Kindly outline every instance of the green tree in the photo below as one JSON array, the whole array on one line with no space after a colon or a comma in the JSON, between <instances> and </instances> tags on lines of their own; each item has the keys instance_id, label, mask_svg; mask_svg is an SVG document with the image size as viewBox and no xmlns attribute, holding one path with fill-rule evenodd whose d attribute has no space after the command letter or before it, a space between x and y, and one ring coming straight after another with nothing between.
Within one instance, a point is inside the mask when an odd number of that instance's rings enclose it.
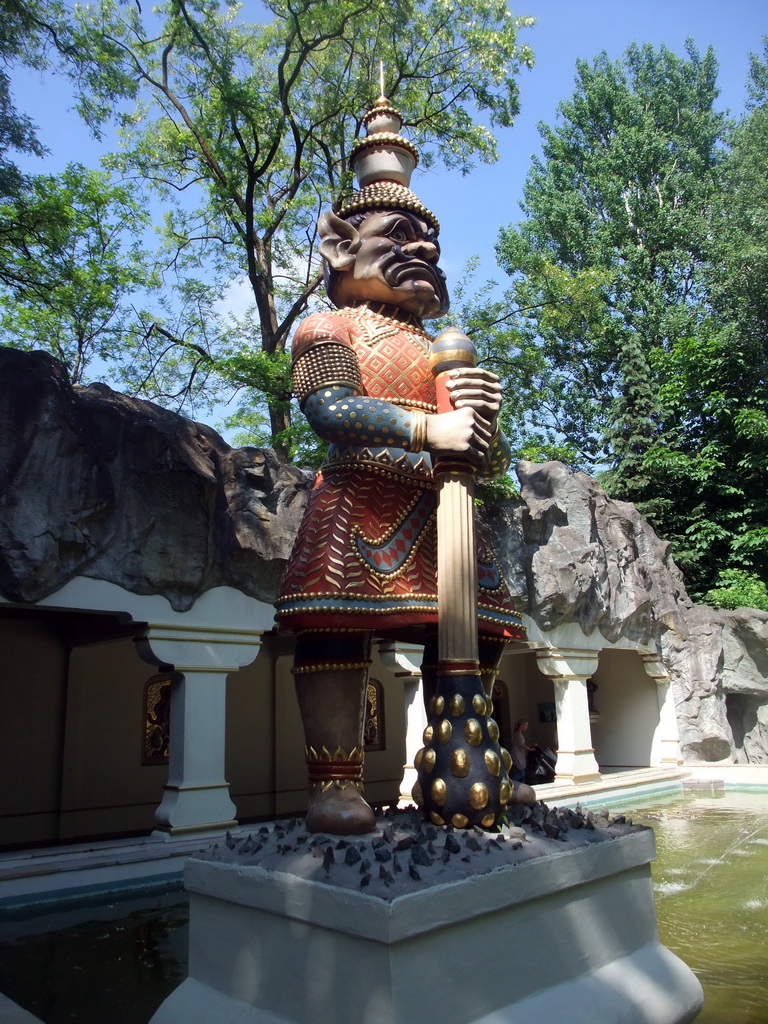
<instances>
[{"instance_id":1,"label":"green tree","mask_svg":"<svg viewBox=\"0 0 768 1024\"><path fill-rule=\"evenodd\" d=\"M644 497L642 460L658 429L650 356L655 349L668 350L696 329L704 295L703 270L707 254L708 213L718 186L725 118L715 110L717 62L711 49L702 57L689 41L683 58L665 47L631 45L621 61L610 61L606 54L577 63L576 89L571 99L560 104L557 124L540 126L544 156L535 159L524 187L523 221L502 231L497 247L500 263L513 278L515 305L529 311L518 326L527 343L541 351L545 382L553 389L555 408L539 419L542 426L580 455L579 464L588 469L611 464L610 482L615 493L636 499Z\"/></svg>"},{"instance_id":2,"label":"green tree","mask_svg":"<svg viewBox=\"0 0 768 1024\"><path fill-rule=\"evenodd\" d=\"M135 318L128 304L129 297L154 282L141 248L137 236L147 219L144 207L135 197L135 189L125 182L116 185L107 174L72 165L60 176L22 172L17 163L19 155L43 157L47 152L28 116L18 110L11 89L11 71L18 65L44 70L58 60L73 60L72 25L67 8L56 0L6 0L0 22L0 343L22 348L46 348L66 364L74 381L83 381L87 365L97 358L123 364L132 348L128 326Z\"/></svg>"},{"instance_id":3,"label":"green tree","mask_svg":"<svg viewBox=\"0 0 768 1024\"><path fill-rule=\"evenodd\" d=\"M66 364L73 382L82 382L87 366L95 359L121 361L131 347L130 326L136 319L131 296L153 284L146 257L136 234L148 214L129 186L111 184L107 174L73 164L60 176L34 175L15 199L0 205L0 222L13 221L17 226L16 237L7 245L0 236L0 256L6 288L0 291L0 343L23 349L45 348Z\"/></svg>"},{"instance_id":4,"label":"green tree","mask_svg":"<svg viewBox=\"0 0 768 1024\"><path fill-rule=\"evenodd\" d=\"M23 182L23 176L11 157L15 153L29 153L42 156L46 150L37 137L35 126L25 114L17 109L12 93L9 70L17 63L40 67L44 60L42 41L26 4L17 0L7 0L0 23L0 198L4 199L17 193ZM1 226L0 230L7 234L7 226Z\"/></svg>"},{"instance_id":5,"label":"green tree","mask_svg":"<svg viewBox=\"0 0 768 1024\"><path fill-rule=\"evenodd\" d=\"M725 568L753 572L768 581L768 493L765 480L768 467L768 90L768 49L761 58L752 54L747 112L729 136L730 147L721 169L720 185L710 216L710 252L705 274L708 310L694 334L680 339L669 352L656 352L654 362L664 416L663 428L647 453L646 464L657 492L668 494L663 526L697 581L693 590L699 593L713 587L719 572Z\"/></svg>"},{"instance_id":6,"label":"green tree","mask_svg":"<svg viewBox=\"0 0 768 1024\"><path fill-rule=\"evenodd\" d=\"M597 471L610 494L634 501L672 547L694 597L711 593L722 570L752 573L768 581L768 404L768 104L768 60L752 55L747 113L734 125L716 111L716 62L711 50L702 58L689 43L685 59L663 49L630 47L623 61L611 64L603 54L590 64L579 62L575 97L561 106L559 124L542 128L545 156L534 164L526 186L526 221L502 233L498 253L512 274L516 303L533 307L517 331L542 353L540 377L554 382L555 412L545 411L551 430L583 454L580 466ZM575 401L581 413L570 417L568 402Z\"/></svg>"},{"instance_id":7,"label":"green tree","mask_svg":"<svg viewBox=\"0 0 768 1024\"><path fill-rule=\"evenodd\" d=\"M173 277L181 291L160 319L144 325L143 357L134 364L138 385L160 377L169 345L206 356L229 381L267 396L270 431L283 457L291 451L290 387L284 350L295 321L304 313L320 281L314 228L318 213L351 187L345 158L378 85L379 60L385 63L387 93L403 112L411 136L422 147L423 161L469 170L474 159L496 159L495 129L511 125L518 108L517 71L532 60L528 48L517 44L518 29L531 20L512 17L503 0L338 0L272 0L264 6L270 22L247 25L238 11L211 0L170 0L150 16L134 5L105 1L77 10L76 62L71 66L79 91L81 113L97 131L114 115L119 121L123 147L109 165L146 183L165 206L164 239L167 283ZM220 300L235 281L246 280L253 307L236 321L222 316Z\"/></svg>"},{"instance_id":8,"label":"green tree","mask_svg":"<svg viewBox=\"0 0 768 1024\"><path fill-rule=\"evenodd\" d=\"M542 348L533 342L525 328L526 317L534 311L517 305L519 296L515 289L508 289L499 295L497 281L490 280L478 285L475 280L480 257L474 256L469 260L460 281L452 288L451 309L442 319L431 322L430 329L435 335L448 326L458 326L471 337L475 344L479 364L495 372L501 379L504 395L500 418L501 424L517 458L538 461L557 459L574 465L580 461L581 453L564 439L566 431L557 432L555 424L560 422L569 397L559 388L562 382L547 362ZM553 309L541 311L538 306L535 311L550 318L559 314ZM582 302L591 297L582 295L577 298Z\"/></svg>"},{"instance_id":9,"label":"green tree","mask_svg":"<svg viewBox=\"0 0 768 1024\"><path fill-rule=\"evenodd\" d=\"M730 569L719 573L715 587L706 593L705 601L715 607L733 610L739 608L755 608L768 612L768 590L764 581L744 570Z\"/></svg>"},{"instance_id":10,"label":"green tree","mask_svg":"<svg viewBox=\"0 0 768 1024\"><path fill-rule=\"evenodd\" d=\"M11 85L10 72L16 64L40 68L46 64L45 52L48 34L42 31L28 5L20 0L7 0L0 23L0 202L6 204L4 214L0 219L0 244L5 252L14 247L19 249L30 230L40 230L39 224L19 223L13 201L23 196L29 184L29 177L21 172L16 162L20 153L42 157L47 151L37 136L36 127L28 116L17 108ZM8 269L4 259L0 259L0 281L13 287L17 283Z\"/></svg>"}]
</instances>

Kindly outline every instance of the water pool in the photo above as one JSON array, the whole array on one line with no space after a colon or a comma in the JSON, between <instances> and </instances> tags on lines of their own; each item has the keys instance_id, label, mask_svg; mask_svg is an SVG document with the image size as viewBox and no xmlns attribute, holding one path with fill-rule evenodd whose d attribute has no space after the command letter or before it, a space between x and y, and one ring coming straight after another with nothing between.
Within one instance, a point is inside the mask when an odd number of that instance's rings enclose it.
<instances>
[{"instance_id":1,"label":"water pool","mask_svg":"<svg viewBox=\"0 0 768 1024\"><path fill-rule=\"evenodd\" d=\"M768 792L731 790L713 795L698 793L655 801L647 797L612 805L611 814L626 813L636 821L654 826L659 857L652 871L662 941L692 967L704 986L705 1005L695 1024L766 1024L768 1020ZM186 975L188 909L181 893L173 892L99 907L7 922L0 926L0 991L49 1024L146 1024L158 1006Z\"/></svg>"},{"instance_id":2,"label":"water pool","mask_svg":"<svg viewBox=\"0 0 768 1024\"><path fill-rule=\"evenodd\" d=\"M167 995L186 977L188 936L188 904L181 889L159 896L139 897L96 906L5 921L0 927L0 992L49 1024L146 1024Z\"/></svg>"},{"instance_id":3,"label":"water pool","mask_svg":"<svg viewBox=\"0 0 768 1024\"><path fill-rule=\"evenodd\" d=\"M655 827L658 858L652 869L661 941L691 966L702 984L706 1000L695 1024L766 1024L768 1020L768 791L729 790L715 795L689 794L672 802L644 803L626 811L637 821Z\"/></svg>"}]
</instances>

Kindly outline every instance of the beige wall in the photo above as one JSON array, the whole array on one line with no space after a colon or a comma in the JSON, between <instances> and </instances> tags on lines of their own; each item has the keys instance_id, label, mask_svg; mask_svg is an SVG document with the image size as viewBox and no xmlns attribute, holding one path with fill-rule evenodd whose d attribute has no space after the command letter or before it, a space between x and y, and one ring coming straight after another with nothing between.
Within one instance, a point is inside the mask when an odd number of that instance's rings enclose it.
<instances>
[{"instance_id":1,"label":"beige wall","mask_svg":"<svg viewBox=\"0 0 768 1024\"><path fill-rule=\"evenodd\" d=\"M511 734L517 719L527 718L529 725L526 738L529 745L535 744L557 750L557 723L543 723L539 721L539 704L554 704L554 687L551 679L542 674L538 668L535 653L508 653L502 660L499 678L507 684L509 699L506 720L498 720L504 746L511 742ZM495 714L501 710L495 708Z\"/></svg>"},{"instance_id":2,"label":"beige wall","mask_svg":"<svg viewBox=\"0 0 768 1024\"><path fill-rule=\"evenodd\" d=\"M659 707L656 683L645 672L641 657L633 651L607 649L600 653L597 670L593 678L599 688L594 696L594 705L600 716L592 722L592 737L595 756L600 767L645 767L650 765L653 737L659 723Z\"/></svg>"},{"instance_id":3,"label":"beige wall","mask_svg":"<svg viewBox=\"0 0 768 1024\"><path fill-rule=\"evenodd\" d=\"M154 811L160 801L167 774L165 765L142 765L143 700L144 683L155 671L138 657L131 638L76 646L71 653L64 751L61 820L61 839L97 835L106 831L114 833L148 831L154 827Z\"/></svg>"},{"instance_id":4,"label":"beige wall","mask_svg":"<svg viewBox=\"0 0 768 1024\"><path fill-rule=\"evenodd\" d=\"M64 710L66 696L67 654L65 634L62 628L50 620L0 617L0 685L2 689L2 714L0 718L0 846L33 844L54 841L58 833Z\"/></svg>"},{"instance_id":5,"label":"beige wall","mask_svg":"<svg viewBox=\"0 0 768 1024\"><path fill-rule=\"evenodd\" d=\"M130 637L76 645L69 653L68 630L77 615L32 615L28 617L0 616L0 651L4 713L0 722L0 848L151 831L167 774L167 765L142 765L144 684L157 671L140 659ZM240 820L248 821L301 812L307 807L303 735L293 683L290 647L267 635L255 661L227 679L226 775ZM405 713L402 681L393 677L375 654L371 673L384 687L385 749L366 754L366 795L374 802L396 801L405 758Z\"/></svg>"},{"instance_id":6,"label":"beige wall","mask_svg":"<svg viewBox=\"0 0 768 1024\"><path fill-rule=\"evenodd\" d=\"M596 759L600 767L633 767L650 765L653 737L659 723L659 709L656 684L645 672L641 657L634 651L603 649L599 655L597 671L593 677L599 688L594 697L594 704L601 716L591 723L592 739ZM528 717L527 741L557 751L557 724L539 722L539 705L554 702L553 681L538 670L535 653L516 654L509 653L502 662L500 678L507 683L509 695L508 724L498 721L504 738L506 726L510 731L518 718Z\"/></svg>"},{"instance_id":7,"label":"beige wall","mask_svg":"<svg viewBox=\"0 0 768 1024\"><path fill-rule=\"evenodd\" d=\"M151 831L167 774L166 765L142 765L143 705L144 684L156 671L139 658L130 637L69 647L68 635L76 615L0 616L0 651L4 713L0 721L0 846L23 846L73 839ZM229 677L227 687L226 775L239 819L245 822L303 812L306 805L304 741L291 672L291 645L266 634L255 662ZM594 699L601 716L592 723L592 741L600 768L649 766L653 737L660 721L656 685L644 671L641 658L633 651L609 650L601 651L595 680L599 688ZM508 699L495 708L503 745L508 745L515 719L528 717L528 742L557 749L556 724L539 722L539 705L554 702L553 682L538 670L535 653L506 654L499 677L506 685ZM366 796L374 803L388 803L397 800L405 756L404 685L380 661L375 646L371 675L384 685L385 749L366 753Z\"/></svg>"},{"instance_id":8,"label":"beige wall","mask_svg":"<svg viewBox=\"0 0 768 1024\"><path fill-rule=\"evenodd\" d=\"M266 818L274 814L274 798L275 766L273 729L275 714L274 655L272 643L267 636L254 662L229 676L227 682L226 766L225 776L230 786L230 793L236 806L239 821Z\"/></svg>"},{"instance_id":9,"label":"beige wall","mask_svg":"<svg viewBox=\"0 0 768 1024\"><path fill-rule=\"evenodd\" d=\"M406 721L405 695L403 680L393 676L390 670L381 663L374 643L373 658L370 675L382 684L384 692L384 722L385 740L384 749L367 751L365 757L366 798L371 802L382 803L398 802L406 757L406 745L405 741Z\"/></svg>"}]
</instances>

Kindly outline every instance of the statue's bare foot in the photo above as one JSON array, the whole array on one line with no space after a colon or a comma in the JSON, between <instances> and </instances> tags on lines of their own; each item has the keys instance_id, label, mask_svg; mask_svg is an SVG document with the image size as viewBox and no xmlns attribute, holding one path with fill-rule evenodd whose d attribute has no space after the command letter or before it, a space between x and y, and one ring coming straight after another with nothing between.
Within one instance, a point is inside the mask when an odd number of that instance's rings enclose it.
<instances>
[{"instance_id":1,"label":"statue's bare foot","mask_svg":"<svg viewBox=\"0 0 768 1024\"><path fill-rule=\"evenodd\" d=\"M531 804L536 802L536 797L535 790L530 786L524 783L515 781L513 784L513 795L509 803L516 804Z\"/></svg>"},{"instance_id":2,"label":"statue's bare foot","mask_svg":"<svg viewBox=\"0 0 768 1024\"><path fill-rule=\"evenodd\" d=\"M376 827L376 819L373 811L356 787L348 786L342 789L333 786L324 792L316 791L311 795L306 818L307 832L314 833L322 832L338 835L357 835L373 832Z\"/></svg>"}]
</instances>

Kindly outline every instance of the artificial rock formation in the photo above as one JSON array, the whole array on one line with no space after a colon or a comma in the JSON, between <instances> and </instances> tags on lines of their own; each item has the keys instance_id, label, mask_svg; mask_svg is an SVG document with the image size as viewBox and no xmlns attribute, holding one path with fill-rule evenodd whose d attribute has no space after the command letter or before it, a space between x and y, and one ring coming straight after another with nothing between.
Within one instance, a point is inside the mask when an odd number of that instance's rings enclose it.
<instances>
[{"instance_id":1,"label":"artificial rock formation","mask_svg":"<svg viewBox=\"0 0 768 1024\"><path fill-rule=\"evenodd\" d=\"M544 630L575 621L587 636L597 629L609 642L624 638L646 644L654 635L658 624L674 618L688 601L681 574L673 561L668 544L660 540L632 505L610 499L594 479L556 462L541 464L522 462L515 467L520 485L521 502L492 510L491 525L497 549L522 607Z\"/></svg>"},{"instance_id":2,"label":"artificial rock formation","mask_svg":"<svg viewBox=\"0 0 768 1024\"><path fill-rule=\"evenodd\" d=\"M163 594L177 611L188 609L202 593L216 586L230 586L268 603L274 601L313 478L312 472L280 464L271 450L230 448L215 431L145 401L127 398L102 385L70 386L63 367L49 355L0 348L0 594L9 601L35 603L78 576L107 580L135 594ZM594 480L559 463L535 464L519 463L520 500L491 508L486 514L504 570L518 604L543 630L576 622L588 639L596 630L612 643L625 639L643 646L657 644L674 687L683 753L687 760L768 762L768 614L749 610L726 612L691 604L669 549L630 504L611 500Z\"/></svg>"},{"instance_id":3,"label":"artificial rock formation","mask_svg":"<svg viewBox=\"0 0 768 1024\"><path fill-rule=\"evenodd\" d=\"M0 594L10 601L34 602L54 592L78 575L106 580L136 594L161 594L179 611L187 610L204 591L227 584L268 603L274 600L314 474L280 464L272 451L251 448L233 449L213 430L147 402L125 397L102 384L70 386L63 366L45 353L0 349Z\"/></svg>"},{"instance_id":4,"label":"artificial rock formation","mask_svg":"<svg viewBox=\"0 0 768 1024\"><path fill-rule=\"evenodd\" d=\"M686 594L682 574L672 559L669 545L659 538L633 505L610 499L594 480L559 463L535 464L521 461L517 467L521 498L518 503L494 508L491 514L491 531L520 605L544 631L575 621L587 637L596 630L611 642L626 640L645 646L657 645L672 683L683 755L686 761L730 761L768 763L768 614L748 609L730 612L692 603Z\"/></svg>"}]
</instances>

